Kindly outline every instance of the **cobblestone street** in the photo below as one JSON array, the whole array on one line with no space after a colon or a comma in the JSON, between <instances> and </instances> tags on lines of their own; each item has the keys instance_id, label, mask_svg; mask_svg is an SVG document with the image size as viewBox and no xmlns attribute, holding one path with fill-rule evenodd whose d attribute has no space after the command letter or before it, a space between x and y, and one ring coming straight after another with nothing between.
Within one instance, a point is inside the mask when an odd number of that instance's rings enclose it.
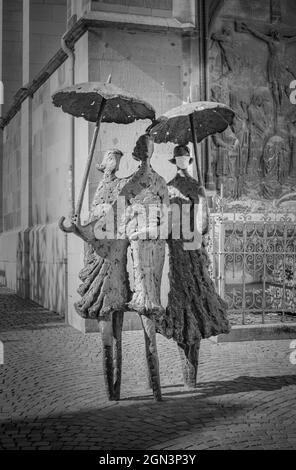
<instances>
[{"instance_id":1,"label":"cobblestone street","mask_svg":"<svg viewBox=\"0 0 296 470\"><path fill-rule=\"evenodd\" d=\"M0 449L195 449L296 449L296 367L289 362L290 341L270 341L217 344L213 339L202 342L197 390L192 393L184 391L177 351L174 343L158 338L162 385L164 401L156 404L147 385L142 331L124 332L123 343L124 353L122 399L121 403L109 403L105 396L101 359L101 342L98 334L84 335L68 326L56 315L30 302L21 299L2 288L0 294L0 339L4 344L5 364L0 366L0 398L1 402Z\"/></svg>"}]
</instances>

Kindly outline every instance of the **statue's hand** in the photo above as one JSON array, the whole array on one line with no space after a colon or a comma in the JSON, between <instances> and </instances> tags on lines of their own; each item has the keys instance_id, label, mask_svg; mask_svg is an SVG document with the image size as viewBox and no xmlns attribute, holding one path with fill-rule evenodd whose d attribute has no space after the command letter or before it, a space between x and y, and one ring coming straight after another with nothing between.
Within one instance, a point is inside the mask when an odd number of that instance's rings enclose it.
<instances>
[{"instance_id":1,"label":"statue's hand","mask_svg":"<svg viewBox=\"0 0 296 470\"><path fill-rule=\"evenodd\" d=\"M74 214L71 218L71 222L73 225L77 225L79 221L79 216L76 214Z\"/></svg>"},{"instance_id":2,"label":"statue's hand","mask_svg":"<svg viewBox=\"0 0 296 470\"><path fill-rule=\"evenodd\" d=\"M200 186L199 189L199 195L205 198L206 198L206 193L205 188L204 186Z\"/></svg>"}]
</instances>

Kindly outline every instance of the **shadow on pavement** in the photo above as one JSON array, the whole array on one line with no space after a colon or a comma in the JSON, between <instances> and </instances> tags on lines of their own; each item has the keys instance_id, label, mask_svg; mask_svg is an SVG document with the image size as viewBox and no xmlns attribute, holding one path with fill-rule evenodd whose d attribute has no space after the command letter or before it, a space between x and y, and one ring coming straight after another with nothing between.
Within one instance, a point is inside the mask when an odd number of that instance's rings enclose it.
<instances>
[{"instance_id":1,"label":"shadow on pavement","mask_svg":"<svg viewBox=\"0 0 296 470\"><path fill-rule=\"evenodd\" d=\"M296 385L296 375L284 375L282 376L269 376L263 377L241 376L232 380L198 383L195 390L188 391L188 390L172 392L165 392L164 396L170 396L190 394L196 393L202 396L210 397L238 393L244 393L261 390L266 391L278 390L286 386Z\"/></svg>"},{"instance_id":2,"label":"shadow on pavement","mask_svg":"<svg viewBox=\"0 0 296 470\"><path fill-rule=\"evenodd\" d=\"M243 412L245 405L233 405L226 407L199 397L190 397L175 399L166 396L162 403L156 403L150 399L146 401L142 399L141 403L135 401L116 403L112 406L73 413L64 413L45 417L2 422L0 426L0 448L8 448L10 439L15 448L26 447L35 448L47 446L51 449L63 449L67 448L78 449L88 448L107 449L146 449L187 435L192 432L202 432L205 425L212 425L223 423L225 419L232 420L237 415Z\"/></svg>"}]
</instances>

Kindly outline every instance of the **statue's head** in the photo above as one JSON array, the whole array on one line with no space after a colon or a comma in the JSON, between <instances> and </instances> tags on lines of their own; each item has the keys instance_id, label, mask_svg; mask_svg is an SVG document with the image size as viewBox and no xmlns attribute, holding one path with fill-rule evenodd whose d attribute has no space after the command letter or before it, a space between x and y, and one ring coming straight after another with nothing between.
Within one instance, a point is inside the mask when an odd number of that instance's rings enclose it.
<instances>
[{"instance_id":1,"label":"statue's head","mask_svg":"<svg viewBox=\"0 0 296 470\"><path fill-rule=\"evenodd\" d=\"M256 91L253 95L252 100L251 98L251 103L256 106L262 106L263 102L264 102L263 95L256 90Z\"/></svg>"},{"instance_id":2,"label":"statue's head","mask_svg":"<svg viewBox=\"0 0 296 470\"><path fill-rule=\"evenodd\" d=\"M271 137L270 137L266 143L263 154L264 160L269 160L280 157L281 154L286 151L286 147L284 139L281 136L275 135Z\"/></svg>"},{"instance_id":3,"label":"statue's head","mask_svg":"<svg viewBox=\"0 0 296 470\"><path fill-rule=\"evenodd\" d=\"M135 160L140 161L144 161L149 160L152 156L154 149L154 143L153 139L148 135L150 134L143 134L143 135L139 137L134 148L132 155Z\"/></svg>"},{"instance_id":4,"label":"statue's head","mask_svg":"<svg viewBox=\"0 0 296 470\"><path fill-rule=\"evenodd\" d=\"M213 85L211 89L211 91L212 99L216 101L222 101L222 87L219 85Z\"/></svg>"},{"instance_id":5,"label":"statue's head","mask_svg":"<svg viewBox=\"0 0 296 470\"><path fill-rule=\"evenodd\" d=\"M100 171L104 172L109 171L107 172L115 173L119 168L120 161L123 155L122 151L118 149L109 149L105 154L101 163L96 166L96 168Z\"/></svg>"},{"instance_id":6,"label":"statue's head","mask_svg":"<svg viewBox=\"0 0 296 470\"><path fill-rule=\"evenodd\" d=\"M190 164L192 163L193 159L190 155L190 151L188 147L184 145L179 145L174 148L174 151L173 158L169 160L172 163L176 165L178 169L185 170L187 170Z\"/></svg>"},{"instance_id":7,"label":"statue's head","mask_svg":"<svg viewBox=\"0 0 296 470\"><path fill-rule=\"evenodd\" d=\"M232 31L230 27L228 26L224 26L222 29L222 33L228 36L231 36L232 35Z\"/></svg>"},{"instance_id":8,"label":"statue's head","mask_svg":"<svg viewBox=\"0 0 296 470\"><path fill-rule=\"evenodd\" d=\"M231 127L233 131L235 134L241 131L241 130L243 126L244 120L236 114L235 115L233 119L232 125Z\"/></svg>"}]
</instances>

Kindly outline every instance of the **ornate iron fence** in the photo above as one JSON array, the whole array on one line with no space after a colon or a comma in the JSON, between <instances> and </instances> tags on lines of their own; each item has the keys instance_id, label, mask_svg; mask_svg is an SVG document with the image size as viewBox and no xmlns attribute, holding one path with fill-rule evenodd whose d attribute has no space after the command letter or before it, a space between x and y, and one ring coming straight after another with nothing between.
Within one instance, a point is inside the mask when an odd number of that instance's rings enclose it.
<instances>
[{"instance_id":1,"label":"ornate iron fence","mask_svg":"<svg viewBox=\"0 0 296 470\"><path fill-rule=\"evenodd\" d=\"M212 277L220 294L228 304L230 320L232 324L239 324L296 321L296 214L273 209L274 211L252 213L248 210L241 212L226 212L223 206L223 201L219 200L218 206L219 210L211 214L211 227L209 241L209 253L211 260Z\"/></svg>"}]
</instances>

